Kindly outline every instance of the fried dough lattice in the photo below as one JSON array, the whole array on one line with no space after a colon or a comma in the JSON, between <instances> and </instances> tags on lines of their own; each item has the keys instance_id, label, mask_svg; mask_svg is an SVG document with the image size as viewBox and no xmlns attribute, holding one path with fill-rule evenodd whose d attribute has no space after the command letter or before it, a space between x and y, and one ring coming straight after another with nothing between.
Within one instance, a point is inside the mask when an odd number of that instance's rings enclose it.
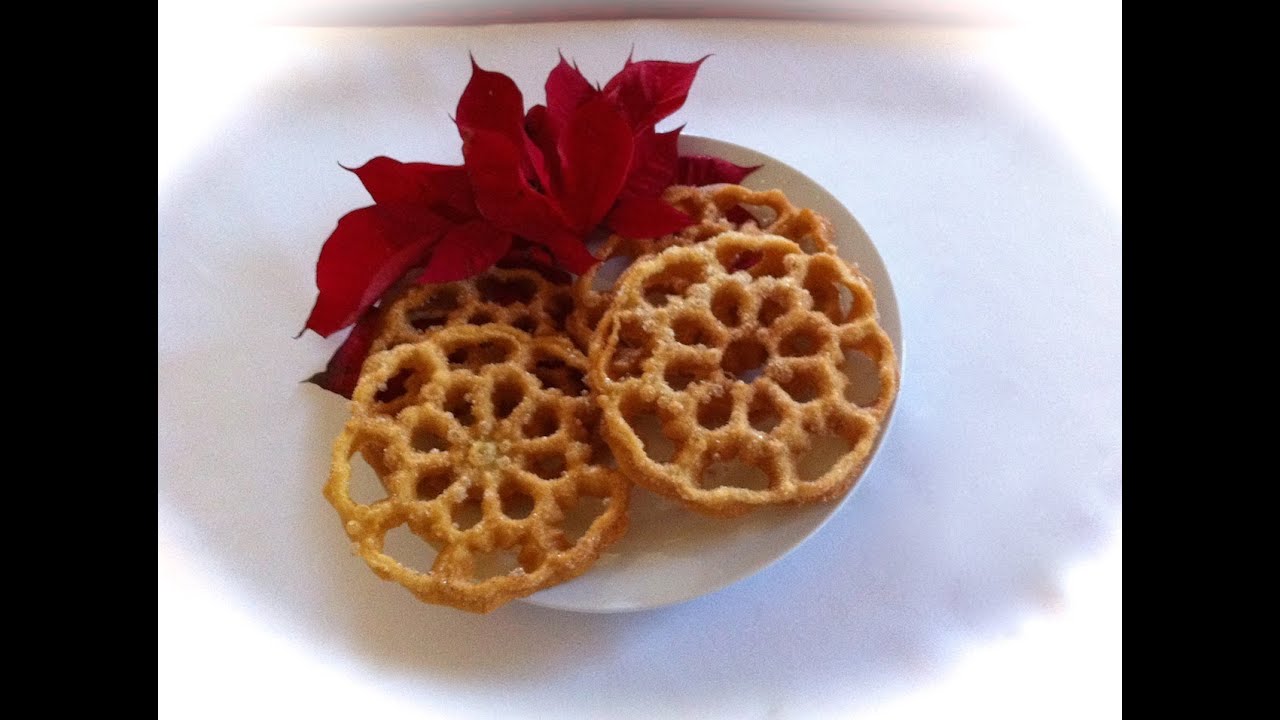
<instances>
[{"instance_id":1,"label":"fried dough lattice","mask_svg":"<svg viewBox=\"0 0 1280 720\"><path fill-rule=\"evenodd\" d=\"M631 239L615 235L608 238L597 253L602 261L578 278L573 287L574 309L567 321L568 330L578 347L588 353L590 339L613 296L611 281L637 259L662 251L668 247L696 244L728 231L776 235L792 240L807 252L834 252L831 225L825 218L811 210L794 206L781 190L756 191L737 185L714 185L705 187L675 186L666 189L664 199L694 219L694 223L678 233L657 238Z\"/></svg>"},{"instance_id":2,"label":"fried dough lattice","mask_svg":"<svg viewBox=\"0 0 1280 720\"><path fill-rule=\"evenodd\" d=\"M798 244L780 236L729 232L698 244L670 247L657 255L638 260L617 280L614 299L594 335L589 382L603 410L603 433L624 472L635 482L708 515L734 516L764 505L806 503L834 499L850 489L863 470L897 390L898 372L894 349L879 320L869 280L833 253L806 254Z\"/></svg>"},{"instance_id":3,"label":"fried dough lattice","mask_svg":"<svg viewBox=\"0 0 1280 720\"><path fill-rule=\"evenodd\" d=\"M569 286L552 282L534 269L494 267L476 277L445 284L417 284L406 287L383 309L380 329L370 352L385 350L401 344L416 342L438 328L460 325L502 324L535 335L564 335L566 318L573 309L573 298Z\"/></svg>"},{"instance_id":4,"label":"fried dough lattice","mask_svg":"<svg viewBox=\"0 0 1280 720\"><path fill-rule=\"evenodd\" d=\"M480 613L582 574L626 530L629 484L617 470L604 464L608 454L598 434L599 412L585 388L586 359L564 338L536 337L498 325L446 327L419 341L369 356L351 402L352 416L333 447L331 474L323 493L341 517L354 549L378 576L401 584L423 600ZM365 457L387 496L367 504L352 499L352 457ZM432 562L410 563L387 547L389 532L407 536L418 550L437 553Z\"/></svg>"}]
</instances>

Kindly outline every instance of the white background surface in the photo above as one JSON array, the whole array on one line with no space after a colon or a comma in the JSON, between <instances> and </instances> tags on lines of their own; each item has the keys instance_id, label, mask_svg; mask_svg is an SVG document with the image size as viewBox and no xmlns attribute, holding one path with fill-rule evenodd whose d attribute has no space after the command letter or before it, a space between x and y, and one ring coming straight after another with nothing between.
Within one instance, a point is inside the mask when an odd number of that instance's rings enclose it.
<instances>
[{"instance_id":1,"label":"white background surface","mask_svg":"<svg viewBox=\"0 0 1280 720\"><path fill-rule=\"evenodd\" d=\"M391 30L250 28L162 8L159 91L159 708L161 717L336 717L358 712L383 717L859 717L1105 718L1120 716L1121 449L1119 27L1115 14L1034 17L1013 26L979 27L649 21ZM601 82L617 70L633 43L637 58L693 59L709 52L687 104L673 119L694 133L753 147L799 168L840 197L871 235L895 280L908 350L895 424L859 494L812 540L767 571L718 593L669 609L619 616L578 615L515 604L482 618L422 605L349 555L338 522L320 495L329 443L341 423L342 405L291 381L321 368L334 342L294 335L311 306L314 256L339 215L368 201L356 181L338 168L384 153L403 160L458 161L460 145L447 119L468 76L467 54L512 76L534 103L558 47Z\"/></svg>"}]
</instances>

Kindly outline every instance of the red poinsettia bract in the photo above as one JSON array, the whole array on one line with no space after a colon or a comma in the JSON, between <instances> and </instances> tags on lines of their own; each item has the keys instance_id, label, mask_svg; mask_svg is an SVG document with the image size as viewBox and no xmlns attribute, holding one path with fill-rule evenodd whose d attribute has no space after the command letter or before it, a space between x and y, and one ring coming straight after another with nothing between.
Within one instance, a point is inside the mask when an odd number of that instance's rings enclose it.
<instances>
[{"instance_id":1,"label":"red poinsettia bract","mask_svg":"<svg viewBox=\"0 0 1280 720\"><path fill-rule=\"evenodd\" d=\"M376 158L353 170L375 203L346 214L326 241L317 263L318 298L305 326L325 337L362 319L397 281L448 282L474 276L496 264L536 266L555 272L581 273L598 261L587 249L586 238L601 227L628 237L654 237L683 230L692 219L662 200L662 191L674 184L738 183L753 170L718 158L678 156L679 128L661 134L654 128L683 105L702 60L689 63L631 60L601 88L595 87L562 56L545 83L546 103L525 109L521 92L508 76L472 65L472 75L460 99L454 120L462 140L463 166L454 166ZM367 318L351 335L313 382L349 397L372 335Z\"/></svg>"}]
</instances>

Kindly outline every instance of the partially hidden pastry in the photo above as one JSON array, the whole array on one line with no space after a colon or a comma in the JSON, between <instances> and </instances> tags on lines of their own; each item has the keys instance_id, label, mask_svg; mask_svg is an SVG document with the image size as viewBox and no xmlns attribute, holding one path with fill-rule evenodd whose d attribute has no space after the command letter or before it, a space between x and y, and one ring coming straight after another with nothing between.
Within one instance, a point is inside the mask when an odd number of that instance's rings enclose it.
<instances>
[{"instance_id":1,"label":"partially hidden pastry","mask_svg":"<svg viewBox=\"0 0 1280 720\"><path fill-rule=\"evenodd\" d=\"M806 253L795 241L773 234L726 232L706 241L667 249L636 261L616 282L611 302L593 336L589 383L603 411L603 433L621 468L632 481L706 515L734 516L765 505L810 503L838 498L857 481L880 433L899 386L895 351L879 323L870 281L832 252Z\"/></svg>"},{"instance_id":2,"label":"partially hidden pastry","mask_svg":"<svg viewBox=\"0 0 1280 720\"><path fill-rule=\"evenodd\" d=\"M464 325L445 327L412 344L401 344L368 357L351 403L352 415L334 445L331 472L323 493L340 515L353 548L379 577L400 583L420 599L480 613L582 574L626 530L629 482L613 467L598 432L599 412L583 384L588 361L564 338L536 336L494 324ZM352 458L363 454L380 480L386 496L370 503L356 502L351 493ZM406 533L431 560L415 562L392 554L386 543L390 532Z\"/></svg>"},{"instance_id":3,"label":"partially hidden pastry","mask_svg":"<svg viewBox=\"0 0 1280 720\"><path fill-rule=\"evenodd\" d=\"M565 322L575 302L568 284L555 282L534 269L494 267L475 277L450 283L407 285L381 308L380 326L370 352L385 350L401 344L417 342L440 328L461 325L482 325L492 323L508 326L536 336L565 334Z\"/></svg>"}]
</instances>

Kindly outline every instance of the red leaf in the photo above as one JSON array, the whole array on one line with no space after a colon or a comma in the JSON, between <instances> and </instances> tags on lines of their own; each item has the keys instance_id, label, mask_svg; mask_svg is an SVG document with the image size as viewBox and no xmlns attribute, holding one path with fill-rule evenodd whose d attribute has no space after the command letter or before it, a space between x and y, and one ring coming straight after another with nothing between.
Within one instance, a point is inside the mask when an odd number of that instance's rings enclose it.
<instances>
[{"instance_id":1,"label":"red leaf","mask_svg":"<svg viewBox=\"0 0 1280 720\"><path fill-rule=\"evenodd\" d=\"M478 219L462 225L453 227L444 233L434 250L424 270L416 280L420 283L445 283L469 278L486 270L507 254L512 242L511 234L496 228L486 220Z\"/></svg>"},{"instance_id":2,"label":"red leaf","mask_svg":"<svg viewBox=\"0 0 1280 720\"><path fill-rule=\"evenodd\" d=\"M692 223L692 218L656 196L621 198L605 220L606 224L617 233L629 238L653 238L680 231Z\"/></svg>"},{"instance_id":3,"label":"red leaf","mask_svg":"<svg viewBox=\"0 0 1280 720\"><path fill-rule=\"evenodd\" d=\"M556 146L556 133L552 127L547 108L541 105L535 105L529 109L524 121L525 139L525 150L530 159L535 175L543 191L549 193L553 187L559 187L559 168L554 161L557 157Z\"/></svg>"},{"instance_id":4,"label":"red leaf","mask_svg":"<svg viewBox=\"0 0 1280 720\"><path fill-rule=\"evenodd\" d=\"M561 54L559 64L549 73L545 86L547 108L550 120L557 129L562 128L566 125L572 112L589 100L600 94L600 91L593 87L575 65L571 67Z\"/></svg>"},{"instance_id":5,"label":"red leaf","mask_svg":"<svg viewBox=\"0 0 1280 720\"><path fill-rule=\"evenodd\" d=\"M650 128L680 108L684 103L700 64L705 60L708 56L691 63L656 61L628 62L620 72L610 79L603 89L604 94L615 102L635 132Z\"/></svg>"},{"instance_id":6,"label":"red leaf","mask_svg":"<svg viewBox=\"0 0 1280 720\"><path fill-rule=\"evenodd\" d=\"M520 135L524 114L523 97L512 79L504 74L484 70L478 66L472 57L472 75L458 103L455 120L460 130L487 130L497 132L513 141Z\"/></svg>"},{"instance_id":7,"label":"red leaf","mask_svg":"<svg viewBox=\"0 0 1280 720\"><path fill-rule=\"evenodd\" d=\"M468 175L475 193L476 204L481 214L498 228L543 243L553 236L565 231L566 223L550 200L533 189L521 171L521 150L503 135L492 131L476 130L463 132L463 154Z\"/></svg>"},{"instance_id":8,"label":"red leaf","mask_svg":"<svg viewBox=\"0 0 1280 720\"><path fill-rule=\"evenodd\" d=\"M679 167L676 184L698 186L723 183L738 184L749 175L762 166L742 167L723 159L710 156L686 156L679 158Z\"/></svg>"},{"instance_id":9,"label":"red leaf","mask_svg":"<svg viewBox=\"0 0 1280 720\"><path fill-rule=\"evenodd\" d=\"M439 238L439 234L410 234L413 230L398 222L378 205L352 211L339 220L337 227L324 244L317 262L316 281L319 294L305 326L325 337L351 324L412 266L420 262L427 249Z\"/></svg>"},{"instance_id":10,"label":"red leaf","mask_svg":"<svg viewBox=\"0 0 1280 720\"><path fill-rule=\"evenodd\" d=\"M538 157L524 132L524 118L523 97L513 80L505 74L483 70L472 57L472 76L459 101L455 122L465 142L467 132L476 131L490 131L500 134L519 147L522 153L519 166L526 178L533 179L545 174L545 168L539 168L542 158Z\"/></svg>"},{"instance_id":11,"label":"red leaf","mask_svg":"<svg viewBox=\"0 0 1280 720\"><path fill-rule=\"evenodd\" d=\"M516 146L498 133L483 131L464 132L463 153L467 170L475 192L477 206L483 216L499 228L546 247L560 266L579 275L596 263L597 259L587 251L581 237L575 234L551 200L535 191L519 170L520 153Z\"/></svg>"},{"instance_id":12,"label":"red leaf","mask_svg":"<svg viewBox=\"0 0 1280 720\"><path fill-rule=\"evenodd\" d=\"M540 243L549 250L556 263L561 267L575 274L582 274L600 261L587 250L582 238L567 232L562 232Z\"/></svg>"},{"instance_id":13,"label":"red leaf","mask_svg":"<svg viewBox=\"0 0 1280 720\"><path fill-rule=\"evenodd\" d=\"M675 182L678 166L678 139L683 126L670 132L658 133L649 128L636 135L631 167L622 195L657 195Z\"/></svg>"},{"instance_id":14,"label":"red leaf","mask_svg":"<svg viewBox=\"0 0 1280 720\"><path fill-rule=\"evenodd\" d=\"M562 213L578 233L584 234L600 222L615 202L626 180L631 161L633 147L632 132L624 119L606 98L598 97L586 102L571 114L558 143L558 152L563 185L556 197Z\"/></svg>"},{"instance_id":15,"label":"red leaf","mask_svg":"<svg viewBox=\"0 0 1280 720\"><path fill-rule=\"evenodd\" d=\"M378 314L375 309L371 308L364 312L349 335L337 349L328 362L325 370L310 377L306 381L350 399L359 379L361 369L379 329Z\"/></svg>"},{"instance_id":16,"label":"red leaf","mask_svg":"<svg viewBox=\"0 0 1280 720\"><path fill-rule=\"evenodd\" d=\"M450 166L419 162L404 163L385 156L378 156L355 169L345 168L356 174L377 204L406 220L415 215L422 215L424 208L449 220L456 220L475 217L476 211L470 185L463 166Z\"/></svg>"}]
</instances>

